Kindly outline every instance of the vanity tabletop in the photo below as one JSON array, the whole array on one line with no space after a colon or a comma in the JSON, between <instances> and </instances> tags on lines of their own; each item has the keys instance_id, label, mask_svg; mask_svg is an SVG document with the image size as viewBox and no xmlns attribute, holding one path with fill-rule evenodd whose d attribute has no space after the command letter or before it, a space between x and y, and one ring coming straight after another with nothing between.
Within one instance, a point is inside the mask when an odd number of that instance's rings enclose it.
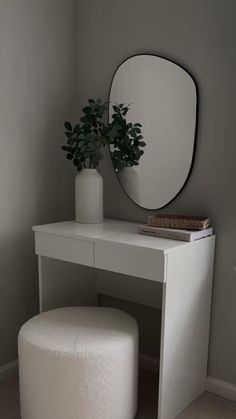
<instances>
[{"instance_id":1,"label":"vanity tabletop","mask_svg":"<svg viewBox=\"0 0 236 419\"><path fill-rule=\"evenodd\" d=\"M37 232L76 239L89 241L93 242L102 241L146 248L157 250L165 254L177 247L190 246L192 243L162 238L146 236L138 233L138 228L140 224L131 222L109 219L105 219L103 223L99 224L82 224L71 221L67 221L43 225L35 226L32 229ZM206 240L212 239L214 236L206 237Z\"/></svg>"}]
</instances>

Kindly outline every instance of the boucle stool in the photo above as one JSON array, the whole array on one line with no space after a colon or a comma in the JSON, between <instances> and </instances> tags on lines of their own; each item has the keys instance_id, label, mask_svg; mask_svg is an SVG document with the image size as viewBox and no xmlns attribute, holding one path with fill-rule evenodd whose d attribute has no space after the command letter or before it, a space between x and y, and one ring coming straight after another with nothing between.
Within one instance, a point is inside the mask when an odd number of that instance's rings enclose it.
<instances>
[{"instance_id":1,"label":"boucle stool","mask_svg":"<svg viewBox=\"0 0 236 419\"><path fill-rule=\"evenodd\" d=\"M138 330L137 323L132 317L117 309L97 307L69 307L45 312L29 320L20 330L18 341L21 411L22 419L133 419L137 409Z\"/></svg>"}]
</instances>

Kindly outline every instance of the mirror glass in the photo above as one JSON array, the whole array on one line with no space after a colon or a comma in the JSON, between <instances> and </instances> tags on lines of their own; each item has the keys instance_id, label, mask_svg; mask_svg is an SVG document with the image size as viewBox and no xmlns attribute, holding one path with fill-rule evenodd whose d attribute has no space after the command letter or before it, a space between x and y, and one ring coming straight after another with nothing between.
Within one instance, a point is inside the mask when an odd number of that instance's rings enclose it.
<instances>
[{"instance_id":1,"label":"mirror glass","mask_svg":"<svg viewBox=\"0 0 236 419\"><path fill-rule=\"evenodd\" d=\"M117 175L124 190L133 201L140 206L147 209L158 209L166 205L176 197L185 184L189 176L192 165L195 145L196 116L197 108L197 91L195 82L188 72L178 65L166 59L152 55L137 55L126 60L118 67L113 78L110 91L109 120L112 121L113 108L114 104L120 104L131 105L125 119L129 122L142 124L141 133L146 144L142 149L144 153L135 165L129 164L121 169L115 168ZM115 147L111 145L111 153Z\"/></svg>"}]
</instances>

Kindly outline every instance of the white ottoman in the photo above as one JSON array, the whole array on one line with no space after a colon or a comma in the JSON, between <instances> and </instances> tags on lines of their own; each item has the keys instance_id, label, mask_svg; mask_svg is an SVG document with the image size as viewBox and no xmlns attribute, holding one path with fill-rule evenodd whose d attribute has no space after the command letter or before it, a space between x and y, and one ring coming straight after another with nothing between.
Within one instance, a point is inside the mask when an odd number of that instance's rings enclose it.
<instances>
[{"instance_id":1,"label":"white ottoman","mask_svg":"<svg viewBox=\"0 0 236 419\"><path fill-rule=\"evenodd\" d=\"M123 312L112 308L92 307L72 307L70 308L61 308L43 313L31 319L21 328L18 339L21 411L22 419L133 419L137 409L138 341L138 329L136 321L130 316Z\"/></svg>"}]
</instances>

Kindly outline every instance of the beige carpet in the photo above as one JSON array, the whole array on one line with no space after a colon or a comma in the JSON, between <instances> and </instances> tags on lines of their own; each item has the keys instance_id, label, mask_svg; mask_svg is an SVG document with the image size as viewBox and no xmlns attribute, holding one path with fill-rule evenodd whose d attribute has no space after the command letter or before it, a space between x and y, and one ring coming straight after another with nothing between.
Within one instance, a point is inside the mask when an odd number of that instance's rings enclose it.
<instances>
[{"instance_id":1,"label":"beige carpet","mask_svg":"<svg viewBox=\"0 0 236 419\"><path fill-rule=\"evenodd\" d=\"M236 403L227 400L207 393L204 393L200 398L195 401L178 416L178 419L236 419ZM155 395L157 390L157 380L155 375L147 372L141 372L140 377L140 390L139 399L140 401L139 412L136 419L156 419L156 414L157 408ZM0 384L0 419L20 419L19 406L18 383L17 378L11 378L6 382Z\"/></svg>"},{"instance_id":2,"label":"beige carpet","mask_svg":"<svg viewBox=\"0 0 236 419\"><path fill-rule=\"evenodd\" d=\"M178 419L236 419L236 403L230 401L214 395L207 393L205 393L195 401L178 416Z\"/></svg>"}]
</instances>

